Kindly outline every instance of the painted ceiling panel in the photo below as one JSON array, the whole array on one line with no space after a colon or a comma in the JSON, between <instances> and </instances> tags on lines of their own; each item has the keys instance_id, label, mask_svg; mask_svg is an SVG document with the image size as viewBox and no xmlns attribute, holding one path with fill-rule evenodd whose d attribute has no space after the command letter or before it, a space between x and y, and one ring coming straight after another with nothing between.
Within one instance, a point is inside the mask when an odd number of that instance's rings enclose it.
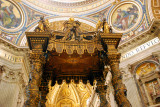
<instances>
[{"instance_id":1,"label":"painted ceiling panel","mask_svg":"<svg viewBox=\"0 0 160 107\"><path fill-rule=\"evenodd\" d=\"M148 15L148 11L147 6L153 7L154 14L154 16L158 18L159 14L155 13L157 8L154 8L158 3L156 2L159 0L154 0L151 5L146 4L151 2L146 2L146 0L134 0L130 1L126 0L127 1L111 0L60 0L62 1L56 0L14 0L16 1L10 0L0 0L0 38L3 39L7 40L9 42L18 46L27 46L26 41L25 32L28 31L33 31L35 27L36 27L41 16L44 16L46 20L47 19L53 24L57 26L56 23L61 23L67 20L71 17L75 17L75 20L79 20L80 22L85 23L88 28L95 28L96 24L99 20L103 20L101 19L106 18L109 25L112 26L114 34L115 33L123 33L123 36L120 43L124 43L128 40L140 34L145 31L149 28L151 22L150 20L150 16ZM59 28L54 28L57 29Z\"/></svg>"}]
</instances>

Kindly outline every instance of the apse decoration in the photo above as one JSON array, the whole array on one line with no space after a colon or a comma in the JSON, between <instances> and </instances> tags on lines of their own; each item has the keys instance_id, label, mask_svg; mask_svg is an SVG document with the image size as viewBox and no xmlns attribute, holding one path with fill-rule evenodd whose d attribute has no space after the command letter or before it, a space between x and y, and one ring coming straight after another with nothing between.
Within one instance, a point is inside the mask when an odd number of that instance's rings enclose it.
<instances>
[{"instance_id":1,"label":"apse decoration","mask_svg":"<svg viewBox=\"0 0 160 107\"><path fill-rule=\"evenodd\" d=\"M21 22L21 15L17 7L12 3L6 0L0 0L0 26L5 28L8 29L13 29L19 26Z\"/></svg>"},{"instance_id":2,"label":"apse decoration","mask_svg":"<svg viewBox=\"0 0 160 107\"><path fill-rule=\"evenodd\" d=\"M110 22L112 26L114 31L117 32L121 33L125 33L132 30L134 28L138 25L140 18L141 20L142 15L142 11L140 7L137 3L133 2L122 2L122 3L114 7L113 11L111 12L110 21Z\"/></svg>"},{"instance_id":3,"label":"apse decoration","mask_svg":"<svg viewBox=\"0 0 160 107\"><path fill-rule=\"evenodd\" d=\"M52 87L49 91L49 92L46 97L47 101L46 102L46 107L51 107L49 106L56 107L72 107L76 106L79 107L81 105L82 107L86 107L86 98L87 100L90 96L92 88L90 84L85 85L82 83L81 83L78 85L76 85L73 81L71 84L67 84L65 80L62 84L60 88L58 84L56 84L53 86L51 86L51 84L48 86ZM85 87L85 88L82 87L86 86Z\"/></svg>"},{"instance_id":4,"label":"apse decoration","mask_svg":"<svg viewBox=\"0 0 160 107\"><path fill-rule=\"evenodd\" d=\"M149 103L149 105L158 104L159 102L160 96L159 98L160 94L160 87L159 70L160 72L158 65L155 63L151 62L147 61L149 62L144 62L137 67L136 72L136 78L138 79L138 83L142 93L144 93L142 97L144 97L142 98L146 100L144 101L149 101L144 103Z\"/></svg>"},{"instance_id":5,"label":"apse decoration","mask_svg":"<svg viewBox=\"0 0 160 107\"><path fill-rule=\"evenodd\" d=\"M138 76L139 75L140 76L145 75L155 70L156 70L156 65L153 63L144 63L138 67L136 72Z\"/></svg>"},{"instance_id":6,"label":"apse decoration","mask_svg":"<svg viewBox=\"0 0 160 107\"><path fill-rule=\"evenodd\" d=\"M150 95L152 100L156 103L158 103L158 101L156 101L160 98L158 98L160 95L160 85L157 80L152 80L154 81L151 81L147 83L146 84L147 89L149 94Z\"/></svg>"}]
</instances>

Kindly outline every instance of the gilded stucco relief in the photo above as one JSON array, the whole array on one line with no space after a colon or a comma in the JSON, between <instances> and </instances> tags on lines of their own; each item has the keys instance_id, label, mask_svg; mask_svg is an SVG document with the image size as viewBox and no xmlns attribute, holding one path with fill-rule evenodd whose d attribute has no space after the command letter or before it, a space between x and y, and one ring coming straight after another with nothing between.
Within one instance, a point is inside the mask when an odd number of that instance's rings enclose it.
<instances>
[{"instance_id":1,"label":"gilded stucco relief","mask_svg":"<svg viewBox=\"0 0 160 107\"><path fill-rule=\"evenodd\" d=\"M144 16L142 20L138 20L141 15L141 11L137 11L137 9L141 8L141 6L135 4L129 3L124 3L123 5L115 6L119 4L114 5L110 5L111 8L107 9L101 13L97 13L100 11L95 11L94 15L90 17L85 14L83 15L76 16L92 22L96 22L104 16L107 18L111 15L109 12L113 12L113 16L110 17L114 17L110 24L116 30L122 32L124 31L124 36L123 36L121 41L126 41L131 38L135 36L149 28L148 22L147 21L147 17L149 16ZM7 6L14 9L15 10L11 16L14 16L9 18L5 18L6 16L2 18L1 17L1 22L0 37L8 41L17 45L23 40L25 41L26 39L24 35L24 32L30 29L36 24L39 19L39 17L43 15L47 18L53 19L55 18L53 14L48 14L42 11L36 10L36 11L32 8L28 8L28 10L25 8L22 12L26 14L26 18L22 18L23 14L19 10L19 6L23 5L23 2L21 2L17 5L13 5L13 8L11 5L13 4L11 1L1 0L0 11L2 16L5 12L5 6L7 9ZM56 85L50 89L47 99L47 101L46 105L49 107L78 107L80 106L85 107L87 99L90 97L91 91L91 87L87 85L82 84L80 85L76 85L72 83L73 84L66 84L63 86ZM150 105L159 103L159 99L158 99L160 95L160 83L158 78L153 73L157 74L158 66L154 63L148 63L148 62L141 65L140 65L136 72L138 79L145 80L144 84L141 89L146 95L148 101L151 102ZM152 0L152 7L154 15L156 19L160 19L159 12L160 8L159 3L160 5L159 0ZM63 21L56 21L51 23L51 27L55 30L63 30L62 25ZM84 22L81 22L83 27L81 28L85 31L95 31L94 27L89 25ZM23 20L25 20L27 24L26 26L21 27L22 24L23 26ZM130 15L129 16L128 10L131 11L133 8L134 12ZM10 20L11 20L21 21L17 23L10 22ZM9 5L1 5L7 1ZM122 12L120 16L118 16L118 11L121 11ZM61 16L56 16L57 19L63 17ZM118 22L118 17L120 17L121 22ZM26 42L25 42L23 46L27 47ZM87 49L92 48L92 43L89 47L89 48ZM5 21L5 20L8 20L7 25ZM126 23L131 23L127 25L123 24ZM10 59L11 61L10 57L6 56L5 57ZM125 16L124 13L127 13L128 15ZM13 75L12 71L11 73L11 77ZM149 78L149 77L154 77L150 79ZM143 6L144 9L146 7L144 6ZM136 13L136 14L133 15L133 13ZM8 29L12 29L13 30L8 30ZM68 10L66 11L70 11L72 10ZM93 13L89 13L87 14L91 14ZM16 17L15 19L12 17ZM87 9L84 10L87 11ZM139 25L136 24L139 23ZM117 26L120 25L120 27ZM121 8L124 7L126 8Z\"/></svg>"},{"instance_id":2,"label":"gilded stucco relief","mask_svg":"<svg viewBox=\"0 0 160 107\"><path fill-rule=\"evenodd\" d=\"M49 92L46 98L47 98L46 105L46 107L85 107L87 106L86 102L87 100L90 96L92 92L92 88L90 84L87 83L86 85L80 82L79 84L75 84L73 81L69 84L67 84L64 80L62 84L63 85L60 85L56 84L52 87L49 82Z\"/></svg>"},{"instance_id":3,"label":"gilded stucco relief","mask_svg":"<svg viewBox=\"0 0 160 107\"><path fill-rule=\"evenodd\" d=\"M159 103L160 95L160 85L159 70L160 72L159 67L159 65L157 63L149 61L145 62L139 65L136 70L136 77L138 80L138 86L139 84L141 94L145 104L148 105L148 104L150 105L159 104L160 102Z\"/></svg>"},{"instance_id":4,"label":"gilded stucco relief","mask_svg":"<svg viewBox=\"0 0 160 107\"><path fill-rule=\"evenodd\" d=\"M154 63L144 63L138 67L136 73L138 74L136 75L142 76L156 70L157 67L156 66Z\"/></svg>"},{"instance_id":5,"label":"gilded stucco relief","mask_svg":"<svg viewBox=\"0 0 160 107\"><path fill-rule=\"evenodd\" d=\"M45 10L52 12L50 13L54 13L58 12L59 14L63 13L63 15L67 16L68 14L73 13L77 14L92 10L99 7L103 7L107 5L108 4L110 4L110 2L114 2L116 0L109 1L111 0L86 0L79 2L63 2L59 1L47 0L48 1L42 0L26 0L25 2L32 5L33 6L37 8L39 8L43 11L47 11ZM90 3L93 5L88 5ZM67 7L69 6L70 8Z\"/></svg>"},{"instance_id":6,"label":"gilded stucco relief","mask_svg":"<svg viewBox=\"0 0 160 107\"><path fill-rule=\"evenodd\" d=\"M160 103L158 101L160 94L160 85L156 79L154 80L153 80L149 82L146 83L146 85L148 93L153 101L155 102L153 103Z\"/></svg>"},{"instance_id":7,"label":"gilded stucco relief","mask_svg":"<svg viewBox=\"0 0 160 107\"><path fill-rule=\"evenodd\" d=\"M153 14L156 19L160 19L160 1L158 0L151 0L151 5Z\"/></svg>"},{"instance_id":8,"label":"gilded stucco relief","mask_svg":"<svg viewBox=\"0 0 160 107\"><path fill-rule=\"evenodd\" d=\"M80 22L84 24L82 28L86 31L93 31L94 29L93 27L98 20L103 20L101 19L106 18L109 25L113 27L113 31L116 33L123 33L123 36L121 40L121 44L125 42L131 38L138 35L141 32L143 32L149 27L148 22L148 16L143 14L145 14L144 10L145 8L144 0L143 2L139 0L137 1L122 1L118 3L113 4L114 0L112 1L105 0L99 1L97 3L97 0L76 2L74 3L70 2L69 4L57 1L50 1L52 0L47 1L41 0L41 3L37 0L15 1L16 2L12 1L1 0L1 11L2 11L1 15L5 13L4 8L8 6L13 7L12 11L13 9L12 17L8 18L3 17L4 20L8 20L7 23L2 21L0 28L4 29L0 32L7 34L6 35L2 34L0 37L4 38L10 42L15 44L19 46L27 46L27 44L25 43L20 43L26 41L24 32L25 32L31 29L38 23L39 17L44 16L49 19L52 20L56 19L53 24L52 25L56 31L58 29L62 30L64 28L62 28L60 23L57 19L67 19L63 17L65 16L69 18L69 17L73 17L81 19ZM154 0L154 7L156 7L156 10L159 4L158 1ZM56 7L50 7L49 5L53 4L54 3L52 2L57 3ZM67 6L70 4L71 8L64 8ZM88 2L94 4L90 5L87 5ZM78 4L82 6L78 8ZM157 9L155 14L157 14L158 10ZM51 11L43 11L46 10L46 9ZM15 24L16 20L17 21L19 22ZM46 7L46 4L50 4L48 5ZM15 20L11 22L10 23L11 20ZM12 29L13 30L8 30L8 29ZM4 4L5 1L5 6Z\"/></svg>"}]
</instances>

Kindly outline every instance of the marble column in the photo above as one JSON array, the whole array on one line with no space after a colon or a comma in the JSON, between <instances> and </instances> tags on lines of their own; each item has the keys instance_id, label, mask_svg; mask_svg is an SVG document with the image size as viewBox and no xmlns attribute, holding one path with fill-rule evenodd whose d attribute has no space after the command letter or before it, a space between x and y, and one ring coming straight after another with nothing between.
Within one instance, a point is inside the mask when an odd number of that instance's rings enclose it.
<instances>
[{"instance_id":1,"label":"marble column","mask_svg":"<svg viewBox=\"0 0 160 107\"><path fill-rule=\"evenodd\" d=\"M112 76L112 82L115 92L115 99L119 107L131 107L131 105L126 96L127 90L125 86L122 82L122 75L119 69L119 64L120 60L119 62L120 58L120 53L114 53L110 54L109 52L108 57L108 61L110 65Z\"/></svg>"},{"instance_id":2,"label":"marble column","mask_svg":"<svg viewBox=\"0 0 160 107\"><path fill-rule=\"evenodd\" d=\"M27 107L38 107L38 106L40 102L40 95L41 95L39 90L39 86L41 81L42 72L43 64L45 63L45 59L42 52L42 54L36 54L32 53L31 52L30 57L32 64L32 69L30 73L30 77L29 84L27 88L27 98L28 98L25 105Z\"/></svg>"}]
</instances>

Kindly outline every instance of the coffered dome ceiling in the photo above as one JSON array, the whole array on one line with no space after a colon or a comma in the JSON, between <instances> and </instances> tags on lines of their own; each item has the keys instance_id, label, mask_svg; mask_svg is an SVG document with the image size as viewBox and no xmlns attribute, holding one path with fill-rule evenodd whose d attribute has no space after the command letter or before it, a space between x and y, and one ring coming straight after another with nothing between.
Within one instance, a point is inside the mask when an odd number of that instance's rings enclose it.
<instances>
[{"instance_id":1,"label":"coffered dome ceiling","mask_svg":"<svg viewBox=\"0 0 160 107\"><path fill-rule=\"evenodd\" d=\"M35 27L36 27L41 16L44 16L45 19L49 19L49 21L54 29L54 30L61 29L61 25L62 26L64 21L69 19L71 17L75 18L75 20L79 20L82 24L82 28L87 28L87 31L94 31L96 24L99 20L103 20L101 19L106 18L109 25L112 26L114 34L115 33L123 33L123 36L121 40L121 44L125 43L129 40L133 38L142 34L142 33L147 31L151 25L154 18L159 18L159 13L156 13L155 9L156 10L158 5L154 4L160 2L151 2L151 0L122 0L124 1L116 0L0 0L0 7L3 12L1 13L6 13L5 9L9 8L14 18L12 17L9 18L7 15L0 20L0 38L17 46L27 46L25 32L29 31L33 31ZM153 8L154 12L151 12ZM4 20L8 20L7 22Z\"/></svg>"},{"instance_id":2,"label":"coffered dome ceiling","mask_svg":"<svg viewBox=\"0 0 160 107\"><path fill-rule=\"evenodd\" d=\"M90 12L94 12L96 10L101 9L108 5L109 5L113 2L115 1L113 0L59 0L61 1L57 0L24 0L23 2L26 4L31 6L37 9L39 9L43 11L48 11L46 12L65 16L72 15L70 16L77 15L84 14L84 12L86 13Z\"/></svg>"},{"instance_id":3,"label":"coffered dome ceiling","mask_svg":"<svg viewBox=\"0 0 160 107\"><path fill-rule=\"evenodd\" d=\"M60 0L62 1L56 0L50 0L53 1L65 3L72 3L83 2L87 0Z\"/></svg>"},{"instance_id":4,"label":"coffered dome ceiling","mask_svg":"<svg viewBox=\"0 0 160 107\"><path fill-rule=\"evenodd\" d=\"M60 4L74 6L79 6L79 4L83 4L82 5L87 3L91 3L95 1L99 1L97 0L48 0L48 2L51 2L55 4L53 5L58 4ZM42 0L42 1L43 1L44 0Z\"/></svg>"}]
</instances>

